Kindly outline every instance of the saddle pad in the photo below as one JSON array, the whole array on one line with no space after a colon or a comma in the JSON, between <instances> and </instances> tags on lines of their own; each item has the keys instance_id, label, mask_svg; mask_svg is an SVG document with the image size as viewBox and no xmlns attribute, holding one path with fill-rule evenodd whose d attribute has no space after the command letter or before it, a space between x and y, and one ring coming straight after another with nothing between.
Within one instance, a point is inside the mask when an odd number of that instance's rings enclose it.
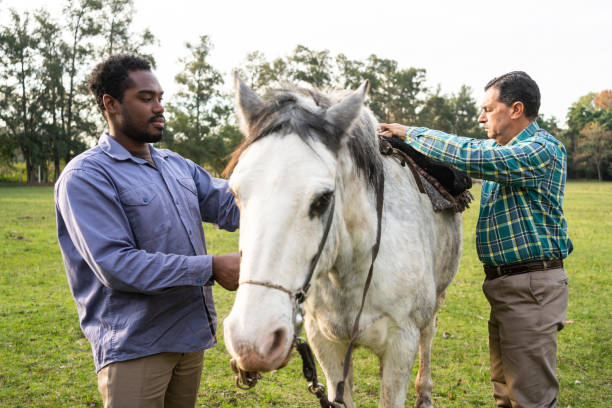
<instances>
[{"instance_id":1,"label":"saddle pad","mask_svg":"<svg viewBox=\"0 0 612 408\"><path fill-rule=\"evenodd\" d=\"M423 169L427 173L433 177L453 196L457 196L472 187L472 183L471 179L465 172L459 171L445 164L433 160L422 154L414 149L397 136L386 138L393 147L403 152L413 159L417 165Z\"/></svg>"},{"instance_id":2,"label":"saddle pad","mask_svg":"<svg viewBox=\"0 0 612 408\"><path fill-rule=\"evenodd\" d=\"M451 201L442 195L439 190L434 187L429 181L428 179L421 175L419 175L426 192L432 204L434 211L452 210L455 212L461 212L470 207L469 204L474 198L472 194L467 190L455 197L453 197L453 201Z\"/></svg>"},{"instance_id":3,"label":"saddle pad","mask_svg":"<svg viewBox=\"0 0 612 408\"><path fill-rule=\"evenodd\" d=\"M449 166L432 160L418 152L406 144L398 137L388 138L380 136L380 152L384 155L396 156L400 161L402 165L407 164L412 168L414 176L419 178L420 183L423 187L421 191L427 194L433 206L434 211L441 211L450 209L456 212L461 212L468 208L470 202L475 198L468 190L472 185L471 179L466 173L456 170Z\"/></svg>"}]
</instances>

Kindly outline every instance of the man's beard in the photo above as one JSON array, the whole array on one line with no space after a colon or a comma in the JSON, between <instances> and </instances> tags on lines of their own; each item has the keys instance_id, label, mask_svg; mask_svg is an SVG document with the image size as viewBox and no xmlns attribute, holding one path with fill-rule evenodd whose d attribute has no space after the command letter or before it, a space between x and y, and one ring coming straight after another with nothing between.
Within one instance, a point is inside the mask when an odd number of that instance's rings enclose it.
<instances>
[{"instance_id":1,"label":"man's beard","mask_svg":"<svg viewBox=\"0 0 612 408\"><path fill-rule=\"evenodd\" d=\"M151 133L146 130L141 129L132 122L128 115L123 117L125 118L122 128L123 134L129 138L136 141L143 143L155 143L159 142L162 138L163 130L160 130L158 134ZM151 118L147 124L148 125L153 118Z\"/></svg>"}]
</instances>

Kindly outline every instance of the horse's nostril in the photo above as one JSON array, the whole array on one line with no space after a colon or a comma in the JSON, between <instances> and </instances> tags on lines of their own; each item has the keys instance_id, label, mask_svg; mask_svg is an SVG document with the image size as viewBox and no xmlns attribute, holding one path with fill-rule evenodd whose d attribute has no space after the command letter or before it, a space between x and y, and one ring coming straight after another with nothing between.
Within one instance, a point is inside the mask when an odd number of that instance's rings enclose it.
<instances>
[{"instance_id":1,"label":"horse's nostril","mask_svg":"<svg viewBox=\"0 0 612 408\"><path fill-rule=\"evenodd\" d=\"M271 345L268 351L269 354L274 354L276 350L284 344L286 336L286 331L284 328L280 328L276 330L275 330L273 334L272 333L273 339Z\"/></svg>"}]
</instances>

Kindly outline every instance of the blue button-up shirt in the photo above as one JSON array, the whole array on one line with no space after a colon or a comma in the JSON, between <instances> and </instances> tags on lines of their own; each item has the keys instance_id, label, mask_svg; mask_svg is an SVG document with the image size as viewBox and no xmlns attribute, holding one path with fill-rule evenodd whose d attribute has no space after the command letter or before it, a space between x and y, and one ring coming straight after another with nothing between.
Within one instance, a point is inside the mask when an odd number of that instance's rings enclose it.
<instances>
[{"instance_id":1,"label":"blue button-up shirt","mask_svg":"<svg viewBox=\"0 0 612 408\"><path fill-rule=\"evenodd\" d=\"M127 360L163 352L195 352L214 346L217 319L212 294L212 257L207 255L202 225L202 221L213 223L231 232L239 226L239 212L225 180L213 178L199 166L171 151L149 148L157 169L133 155L105 133L97 146L77 156L65 168L56 184L55 195L58 237L70 287L75 300L83 332L91 343L97 372L111 362Z\"/></svg>"}]
</instances>

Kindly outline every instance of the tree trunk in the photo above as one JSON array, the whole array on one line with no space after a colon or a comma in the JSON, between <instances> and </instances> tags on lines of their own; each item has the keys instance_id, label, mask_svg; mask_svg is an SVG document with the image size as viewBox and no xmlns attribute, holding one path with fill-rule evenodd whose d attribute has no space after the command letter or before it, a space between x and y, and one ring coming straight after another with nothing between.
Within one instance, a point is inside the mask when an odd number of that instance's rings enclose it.
<instances>
[{"instance_id":1,"label":"tree trunk","mask_svg":"<svg viewBox=\"0 0 612 408\"><path fill-rule=\"evenodd\" d=\"M54 153L54 177L53 181L56 183L60 174L60 160L59 155L56 150Z\"/></svg>"},{"instance_id":2,"label":"tree trunk","mask_svg":"<svg viewBox=\"0 0 612 408\"><path fill-rule=\"evenodd\" d=\"M598 177L598 179L600 182L603 181L601 169L601 161L597 161L596 164L597 171Z\"/></svg>"},{"instance_id":3,"label":"tree trunk","mask_svg":"<svg viewBox=\"0 0 612 408\"><path fill-rule=\"evenodd\" d=\"M36 178L34 172L34 167L30 160L31 159L26 159L26 182L29 184L35 183L34 182Z\"/></svg>"}]
</instances>

